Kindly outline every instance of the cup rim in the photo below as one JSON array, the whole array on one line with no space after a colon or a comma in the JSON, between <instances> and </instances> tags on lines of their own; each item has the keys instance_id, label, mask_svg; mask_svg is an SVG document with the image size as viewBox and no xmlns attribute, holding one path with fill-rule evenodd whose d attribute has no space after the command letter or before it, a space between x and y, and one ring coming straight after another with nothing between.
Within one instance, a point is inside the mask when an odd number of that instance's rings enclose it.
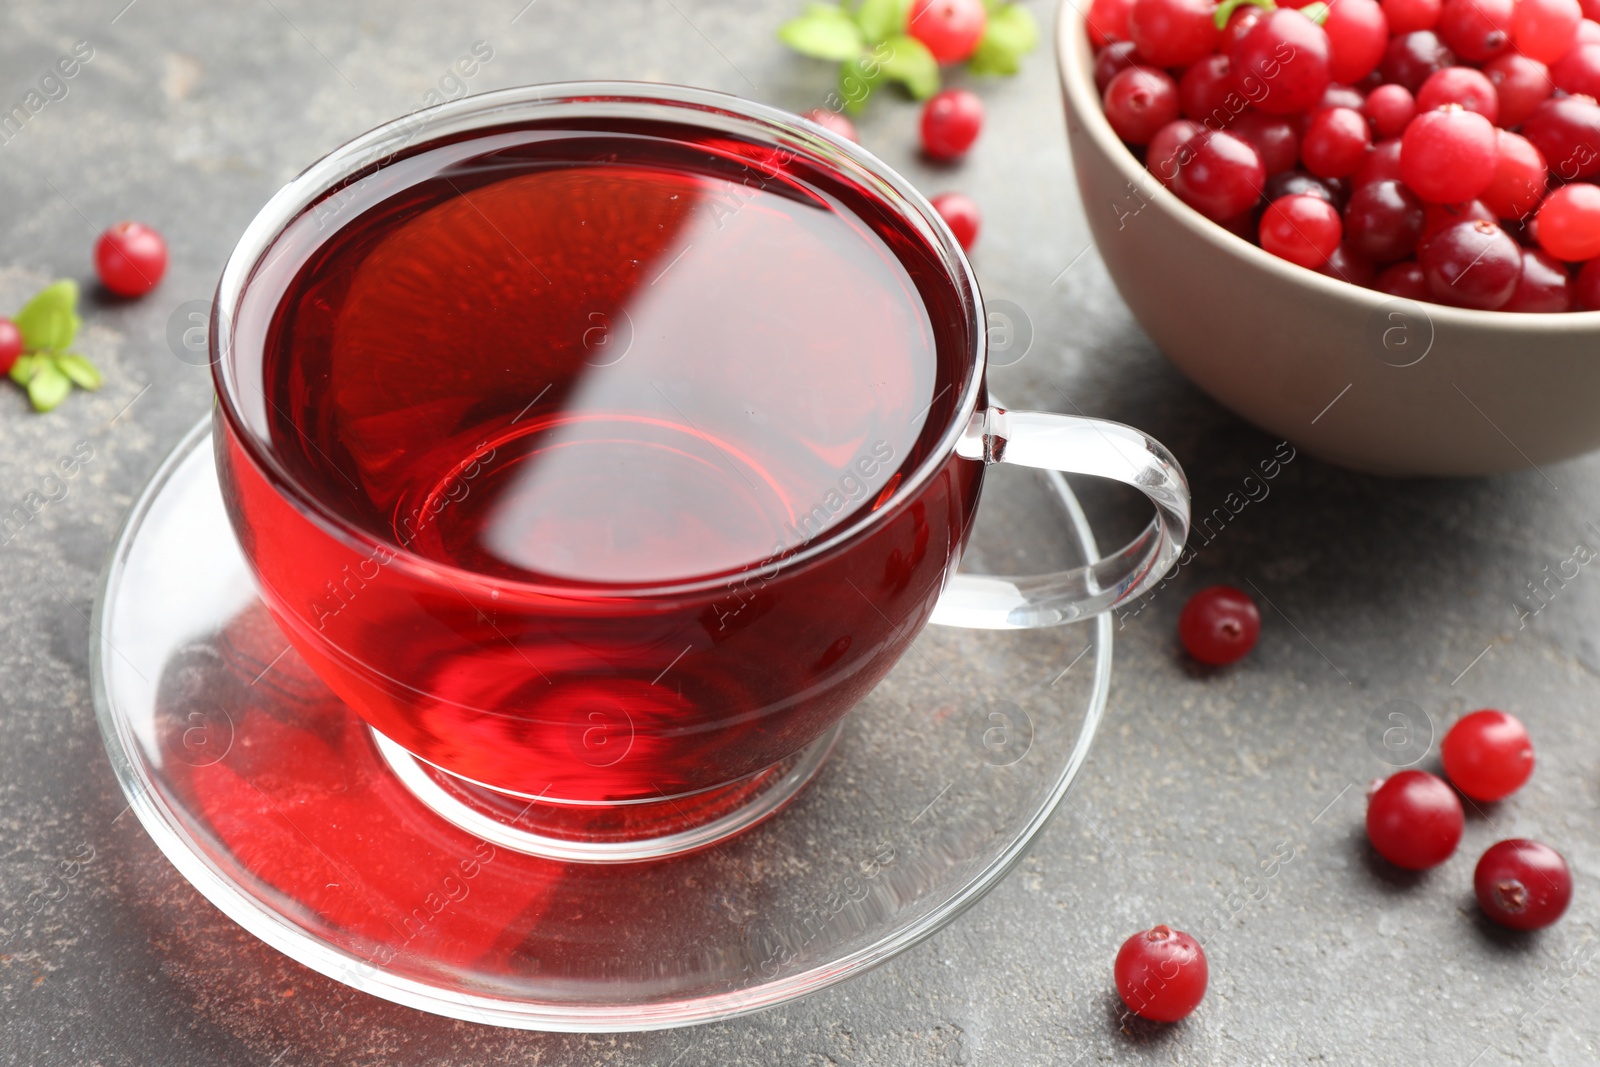
<instances>
[{"instance_id":1,"label":"cup rim","mask_svg":"<svg viewBox=\"0 0 1600 1067\"><path fill-rule=\"evenodd\" d=\"M807 564L861 537L894 514L945 466L968 428L985 387L987 333L981 295L974 272L953 233L925 197L893 169L864 148L799 115L720 91L663 83L611 80L542 83L488 92L413 111L362 134L317 160L274 194L241 235L222 272L212 310L209 346L218 417L227 419L231 437L280 494L307 519L357 553L389 552L387 565L427 575L443 575L456 584L514 594L593 600L675 597L722 588L741 573L770 563L772 556L748 561L741 570L639 586L573 584L498 578L422 556L393 540L376 536L323 505L264 447L239 411L233 362L234 326L253 277L290 225L329 192L387 165L404 152L423 149L443 138L509 125L535 117L590 114L598 116L668 116L681 123L718 122L783 148L794 148L815 163L857 178L883 196L896 216L920 236L944 263L966 316L968 377L953 413L932 450L883 505L780 558L782 568Z\"/></svg>"},{"instance_id":2,"label":"cup rim","mask_svg":"<svg viewBox=\"0 0 1600 1067\"><path fill-rule=\"evenodd\" d=\"M1366 311L1400 299L1424 309L1430 320L1460 327L1541 335L1592 333L1600 324L1600 310L1542 314L1460 308L1431 301L1415 301L1360 286L1289 263L1212 221L1181 200L1146 169L1110 127L1093 80L1092 55L1087 38L1085 14L1073 0L1059 0L1056 42L1059 75L1070 117L1075 116L1094 145L1130 183L1136 183L1142 193L1193 234L1244 260L1255 268L1328 297L1363 304Z\"/></svg>"}]
</instances>

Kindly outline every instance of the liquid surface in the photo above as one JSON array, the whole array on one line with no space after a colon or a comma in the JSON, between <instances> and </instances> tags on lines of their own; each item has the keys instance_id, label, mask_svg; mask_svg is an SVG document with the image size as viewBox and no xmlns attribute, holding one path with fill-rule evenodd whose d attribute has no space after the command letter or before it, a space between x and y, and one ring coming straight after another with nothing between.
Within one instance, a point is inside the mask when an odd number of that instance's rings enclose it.
<instances>
[{"instance_id":1,"label":"liquid surface","mask_svg":"<svg viewBox=\"0 0 1600 1067\"><path fill-rule=\"evenodd\" d=\"M882 208L785 160L762 159L748 146L635 134L549 136L501 136L492 152L449 145L395 167L383 199L346 217L324 206L335 228L294 277L275 315L262 367L275 451L323 502L357 525L422 555L491 575L556 583L646 585L723 574L789 552L880 504L936 441L960 392L959 310L931 259L900 248Z\"/></svg>"}]
</instances>

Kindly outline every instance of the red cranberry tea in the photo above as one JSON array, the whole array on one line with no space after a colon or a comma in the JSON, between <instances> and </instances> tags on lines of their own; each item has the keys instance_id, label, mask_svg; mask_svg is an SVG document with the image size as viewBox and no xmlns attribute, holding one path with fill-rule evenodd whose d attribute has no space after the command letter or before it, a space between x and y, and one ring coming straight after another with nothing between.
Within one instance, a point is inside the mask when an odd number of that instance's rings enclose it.
<instances>
[{"instance_id":1,"label":"red cranberry tea","mask_svg":"<svg viewBox=\"0 0 1600 1067\"><path fill-rule=\"evenodd\" d=\"M423 758L490 785L576 799L658 796L725 782L782 758L820 733L884 673L925 616L976 497L976 465L957 460L835 565L794 556L874 514L937 444L969 375L965 313L944 264L876 194L790 153L675 127L501 130L407 155L314 210L280 244L305 248L267 323L241 315L238 375L247 401L257 381L266 445L288 482L378 545L362 557L288 512L237 446L224 451L224 479L236 479L234 513L272 609L317 671L381 730ZM439 566L391 566L398 548Z\"/></svg>"}]
</instances>

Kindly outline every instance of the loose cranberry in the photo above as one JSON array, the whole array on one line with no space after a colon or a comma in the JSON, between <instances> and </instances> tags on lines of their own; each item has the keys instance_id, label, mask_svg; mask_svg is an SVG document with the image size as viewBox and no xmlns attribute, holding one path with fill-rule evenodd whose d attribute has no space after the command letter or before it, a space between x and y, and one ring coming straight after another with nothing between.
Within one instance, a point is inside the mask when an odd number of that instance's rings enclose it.
<instances>
[{"instance_id":1,"label":"loose cranberry","mask_svg":"<svg viewBox=\"0 0 1600 1067\"><path fill-rule=\"evenodd\" d=\"M1189 147L1190 143L1205 132L1203 127L1189 119L1177 119L1160 128L1152 137L1146 149L1146 165L1164 186L1170 187L1179 169L1192 156L1193 148Z\"/></svg>"},{"instance_id":2,"label":"loose cranberry","mask_svg":"<svg viewBox=\"0 0 1600 1067\"><path fill-rule=\"evenodd\" d=\"M1085 18L1091 43L1094 48L1101 49L1112 43L1130 41L1129 18L1134 0L1093 0Z\"/></svg>"},{"instance_id":3,"label":"loose cranberry","mask_svg":"<svg viewBox=\"0 0 1600 1067\"><path fill-rule=\"evenodd\" d=\"M1310 195L1326 201L1336 208L1341 208L1341 196L1331 180L1319 178L1301 170L1291 170L1270 177L1264 186L1263 197L1269 203L1291 195Z\"/></svg>"},{"instance_id":4,"label":"loose cranberry","mask_svg":"<svg viewBox=\"0 0 1600 1067\"><path fill-rule=\"evenodd\" d=\"M1160 67L1183 67L1195 62L1216 49L1222 37L1214 19L1216 4L1211 0L1135 0L1129 20L1130 36L1147 62Z\"/></svg>"},{"instance_id":5,"label":"loose cranberry","mask_svg":"<svg viewBox=\"0 0 1600 1067\"><path fill-rule=\"evenodd\" d=\"M1462 834L1464 819L1462 806L1455 792L1439 777L1420 770L1402 770L1384 781L1375 782L1369 794L1366 827L1369 839L1380 855L1396 865L1411 870L1424 870L1444 862L1455 850Z\"/></svg>"},{"instance_id":6,"label":"loose cranberry","mask_svg":"<svg viewBox=\"0 0 1600 1067\"><path fill-rule=\"evenodd\" d=\"M1312 115L1322 110L1337 107L1346 107L1360 112L1365 102L1365 94L1349 85L1339 84L1330 84L1319 101L1312 107ZM1307 121L1312 117L1308 114Z\"/></svg>"},{"instance_id":7,"label":"loose cranberry","mask_svg":"<svg viewBox=\"0 0 1600 1067\"><path fill-rule=\"evenodd\" d=\"M981 224L981 218L978 207L972 199L961 193L949 192L932 198L931 204L947 225L963 250L970 250L978 236Z\"/></svg>"},{"instance_id":8,"label":"loose cranberry","mask_svg":"<svg viewBox=\"0 0 1600 1067\"><path fill-rule=\"evenodd\" d=\"M1582 182L1558 188L1548 196L1540 207L1536 216L1538 241L1545 250L1557 259L1569 262L1587 261L1600 255L1600 187Z\"/></svg>"},{"instance_id":9,"label":"loose cranberry","mask_svg":"<svg viewBox=\"0 0 1600 1067\"><path fill-rule=\"evenodd\" d=\"M1378 139L1398 138L1417 111L1414 95L1403 86L1395 84L1385 84L1377 87L1366 98L1362 109Z\"/></svg>"},{"instance_id":10,"label":"loose cranberry","mask_svg":"<svg viewBox=\"0 0 1600 1067\"><path fill-rule=\"evenodd\" d=\"M1528 733L1520 719L1501 711L1486 708L1466 715L1451 727L1443 739L1440 753L1446 775L1461 792L1476 800L1487 802L1498 801L1519 789L1529 778L1534 768L1535 757Z\"/></svg>"},{"instance_id":11,"label":"loose cranberry","mask_svg":"<svg viewBox=\"0 0 1600 1067\"><path fill-rule=\"evenodd\" d=\"M1540 150L1548 164L1552 175L1566 181L1600 175L1600 108L1592 98L1580 96L1551 97L1539 105L1522 125L1521 133Z\"/></svg>"},{"instance_id":12,"label":"loose cranberry","mask_svg":"<svg viewBox=\"0 0 1600 1067\"><path fill-rule=\"evenodd\" d=\"M1498 116L1498 96L1493 84L1483 73L1470 67L1454 66L1437 72L1430 76L1416 94L1416 108L1418 112L1432 111L1452 103L1482 115L1494 124Z\"/></svg>"},{"instance_id":13,"label":"loose cranberry","mask_svg":"<svg viewBox=\"0 0 1600 1067\"><path fill-rule=\"evenodd\" d=\"M1432 30L1419 30L1390 38L1380 68L1384 81L1398 84L1415 93L1430 75L1455 63L1455 56Z\"/></svg>"},{"instance_id":14,"label":"loose cranberry","mask_svg":"<svg viewBox=\"0 0 1600 1067\"><path fill-rule=\"evenodd\" d=\"M1528 58L1512 50L1492 60L1482 69L1496 89L1500 124L1507 128L1520 126L1553 91L1554 87L1545 64Z\"/></svg>"},{"instance_id":15,"label":"loose cranberry","mask_svg":"<svg viewBox=\"0 0 1600 1067\"><path fill-rule=\"evenodd\" d=\"M1261 625L1259 610L1248 595L1233 587L1218 585L1201 589L1189 599L1180 613L1179 624L1180 640L1190 655L1204 663L1219 666L1235 663L1254 647L1259 637ZM1313 202L1313 197L1296 197L1300 201Z\"/></svg>"},{"instance_id":16,"label":"loose cranberry","mask_svg":"<svg viewBox=\"0 0 1600 1067\"><path fill-rule=\"evenodd\" d=\"M1516 51L1534 60L1551 63L1562 57L1573 46L1583 14L1579 0L1518 0L1515 9L1512 35Z\"/></svg>"},{"instance_id":17,"label":"loose cranberry","mask_svg":"<svg viewBox=\"0 0 1600 1067\"><path fill-rule=\"evenodd\" d=\"M1574 44L1600 43L1600 23L1587 16L1579 24L1575 39Z\"/></svg>"},{"instance_id":18,"label":"loose cranberry","mask_svg":"<svg viewBox=\"0 0 1600 1067\"><path fill-rule=\"evenodd\" d=\"M1378 142L1366 156L1351 181L1356 188L1376 181L1393 180L1401 180L1401 152L1403 143L1401 138L1397 137Z\"/></svg>"},{"instance_id":19,"label":"loose cranberry","mask_svg":"<svg viewBox=\"0 0 1600 1067\"><path fill-rule=\"evenodd\" d=\"M1321 267L1317 268L1317 272L1360 287L1371 288L1376 276L1376 269L1372 261L1363 256L1353 249L1350 241L1346 240L1340 244Z\"/></svg>"},{"instance_id":20,"label":"loose cranberry","mask_svg":"<svg viewBox=\"0 0 1600 1067\"><path fill-rule=\"evenodd\" d=\"M94 255L97 274L107 289L122 297L138 297L154 289L163 277L167 265L168 255L166 243L156 230L138 222L121 222L106 230L95 245Z\"/></svg>"},{"instance_id":21,"label":"loose cranberry","mask_svg":"<svg viewBox=\"0 0 1600 1067\"><path fill-rule=\"evenodd\" d=\"M1515 0L1445 0L1437 28L1440 37L1458 56L1472 62L1481 63L1510 48L1515 12Z\"/></svg>"},{"instance_id":22,"label":"loose cranberry","mask_svg":"<svg viewBox=\"0 0 1600 1067\"><path fill-rule=\"evenodd\" d=\"M1239 114L1228 128L1228 132L1250 143L1260 155L1265 172L1269 177L1287 171L1299 160L1300 140L1293 123L1287 118L1267 114L1251 109Z\"/></svg>"},{"instance_id":23,"label":"loose cranberry","mask_svg":"<svg viewBox=\"0 0 1600 1067\"><path fill-rule=\"evenodd\" d=\"M1501 219L1516 219L1530 215L1544 197L1548 184L1548 171L1543 156L1533 144L1518 134L1502 129L1496 131L1497 156L1495 174L1489 186L1480 195L1481 201Z\"/></svg>"},{"instance_id":24,"label":"loose cranberry","mask_svg":"<svg viewBox=\"0 0 1600 1067\"><path fill-rule=\"evenodd\" d=\"M1573 283L1573 293L1578 306L1586 310L1600 310L1600 259L1594 259L1584 264Z\"/></svg>"},{"instance_id":25,"label":"loose cranberry","mask_svg":"<svg viewBox=\"0 0 1600 1067\"><path fill-rule=\"evenodd\" d=\"M1209 133L1193 142L1193 155L1178 172L1172 186L1174 192L1185 202L1213 220L1228 219L1247 211L1256 203L1265 180L1264 170L1259 154L1248 142L1224 132Z\"/></svg>"},{"instance_id":26,"label":"loose cranberry","mask_svg":"<svg viewBox=\"0 0 1600 1067\"><path fill-rule=\"evenodd\" d=\"M825 109L819 108L806 113L806 118L841 137L859 143L858 131L853 122L843 114Z\"/></svg>"},{"instance_id":27,"label":"loose cranberry","mask_svg":"<svg viewBox=\"0 0 1600 1067\"><path fill-rule=\"evenodd\" d=\"M1521 271L1521 251L1515 240L1496 224L1482 220L1455 223L1428 238L1419 246L1418 259L1425 272L1434 297L1441 302L1467 308L1495 310L1507 303L1515 291Z\"/></svg>"},{"instance_id":28,"label":"loose cranberry","mask_svg":"<svg viewBox=\"0 0 1600 1067\"><path fill-rule=\"evenodd\" d=\"M1353 174L1361 164L1371 144L1367 123L1358 111L1344 107L1335 107L1316 113L1302 141L1301 156L1306 169L1321 177L1343 177Z\"/></svg>"},{"instance_id":29,"label":"loose cranberry","mask_svg":"<svg viewBox=\"0 0 1600 1067\"><path fill-rule=\"evenodd\" d=\"M1500 310L1508 312L1529 313L1562 313L1573 309L1575 287L1564 265L1539 249L1523 248L1521 273L1513 297Z\"/></svg>"},{"instance_id":30,"label":"loose cranberry","mask_svg":"<svg viewBox=\"0 0 1600 1067\"><path fill-rule=\"evenodd\" d=\"M1425 217L1422 240L1425 241L1449 226L1465 221L1484 221L1494 223L1498 222L1498 216L1479 200L1474 200L1455 204L1425 204Z\"/></svg>"},{"instance_id":31,"label":"loose cranberry","mask_svg":"<svg viewBox=\"0 0 1600 1067\"><path fill-rule=\"evenodd\" d=\"M1120 71L1140 64L1136 47L1129 41L1117 41L1109 44L1096 54L1094 66L1094 75L1097 88L1103 94L1105 89L1115 75Z\"/></svg>"},{"instance_id":32,"label":"loose cranberry","mask_svg":"<svg viewBox=\"0 0 1600 1067\"><path fill-rule=\"evenodd\" d=\"M1317 269L1327 262L1342 240L1343 228L1338 211L1327 201L1312 195L1300 194L1284 197L1272 202L1263 215L1258 230L1260 246L1270 253L1309 269Z\"/></svg>"},{"instance_id":33,"label":"loose cranberry","mask_svg":"<svg viewBox=\"0 0 1600 1067\"><path fill-rule=\"evenodd\" d=\"M967 152L980 133L984 117L984 108L978 96L970 91L960 88L943 90L927 101L922 112L920 130L923 150L932 159L946 161L958 159Z\"/></svg>"},{"instance_id":34,"label":"loose cranberry","mask_svg":"<svg viewBox=\"0 0 1600 1067\"><path fill-rule=\"evenodd\" d=\"M1330 75L1337 83L1354 84L1376 69L1384 54L1389 39L1390 29L1384 10L1376 0L1338 0L1331 7L1322 27L1331 42Z\"/></svg>"},{"instance_id":35,"label":"loose cranberry","mask_svg":"<svg viewBox=\"0 0 1600 1067\"><path fill-rule=\"evenodd\" d=\"M1425 273L1419 264L1412 259L1386 267L1376 278L1374 286L1377 290L1396 297L1419 301L1432 301Z\"/></svg>"},{"instance_id":36,"label":"loose cranberry","mask_svg":"<svg viewBox=\"0 0 1600 1067\"><path fill-rule=\"evenodd\" d=\"M1483 116L1451 103L1440 109L1419 114L1407 128L1402 138L1401 173L1407 185L1425 201L1452 203L1476 198L1493 180L1496 162L1495 127Z\"/></svg>"},{"instance_id":37,"label":"loose cranberry","mask_svg":"<svg viewBox=\"0 0 1600 1067\"><path fill-rule=\"evenodd\" d=\"M11 319L0 317L0 374L8 373L22 352L24 343L20 330Z\"/></svg>"},{"instance_id":38,"label":"loose cranberry","mask_svg":"<svg viewBox=\"0 0 1600 1067\"><path fill-rule=\"evenodd\" d=\"M1288 115L1307 110L1320 99L1330 82L1331 45L1325 31L1298 10L1280 8L1264 15L1231 46L1230 55L1242 95L1254 100L1256 108L1273 114Z\"/></svg>"},{"instance_id":39,"label":"loose cranberry","mask_svg":"<svg viewBox=\"0 0 1600 1067\"><path fill-rule=\"evenodd\" d=\"M1494 922L1513 929L1530 930L1546 927L1557 921L1567 909L1572 896L1572 881L1569 868L1559 853L1543 843L1525 839L1511 839L1492 845L1480 859L1474 873L1474 889L1482 910Z\"/></svg>"},{"instance_id":40,"label":"loose cranberry","mask_svg":"<svg viewBox=\"0 0 1600 1067\"><path fill-rule=\"evenodd\" d=\"M1345 211L1345 229L1351 243L1358 252L1377 263L1388 263L1412 257L1422 233L1425 215L1422 202L1402 182L1386 180L1369 183L1356 189Z\"/></svg>"},{"instance_id":41,"label":"loose cranberry","mask_svg":"<svg viewBox=\"0 0 1600 1067\"><path fill-rule=\"evenodd\" d=\"M1397 36L1414 32L1434 29L1438 22L1442 7L1442 0L1381 0L1381 5L1385 13L1390 33Z\"/></svg>"},{"instance_id":42,"label":"loose cranberry","mask_svg":"<svg viewBox=\"0 0 1600 1067\"><path fill-rule=\"evenodd\" d=\"M1567 52L1552 64L1549 69L1550 77L1555 87L1571 95L1585 95L1591 97L1600 97L1600 44L1581 44Z\"/></svg>"},{"instance_id":43,"label":"loose cranberry","mask_svg":"<svg viewBox=\"0 0 1600 1067\"><path fill-rule=\"evenodd\" d=\"M1119 137L1130 144L1143 145L1162 126L1179 116L1179 98L1176 84L1167 72L1154 68L1140 66L1119 72L1106 88L1103 101L1106 118Z\"/></svg>"},{"instance_id":44,"label":"loose cranberry","mask_svg":"<svg viewBox=\"0 0 1600 1067\"><path fill-rule=\"evenodd\" d=\"M1114 967L1114 979L1119 995L1130 1010L1142 1018L1165 1023L1176 1022L1188 1016L1203 999L1208 984L1208 966L1203 947L1188 934L1159 925L1126 940L1117 954Z\"/></svg>"},{"instance_id":45,"label":"loose cranberry","mask_svg":"<svg viewBox=\"0 0 1600 1067\"><path fill-rule=\"evenodd\" d=\"M1226 55L1214 53L1189 66L1183 73L1178 84L1182 112L1184 116L1198 122L1207 122L1213 129L1227 126L1234 116L1234 109L1229 107L1229 96L1237 98L1232 77L1230 61Z\"/></svg>"},{"instance_id":46,"label":"loose cranberry","mask_svg":"<svg viewBox=\"0 0 1600 1067\"><path fill-rule=\"evenodd\" d=\"M1235 9L1230 16L1222 35L1221 48L1222 52L1231 56L1235 45L1264 15L1265 11L1262 7L1246 4Z\"/></svg>"},{"instance_id":47,"label":"loose cranberry","mask_svg":"<svg viewBox=\"0 0 1600 1067\"><path fill-rule=\"evenodd\" d=\"M964 60L970 56L983 36L987 25L987 10L982 0L913 0L908 16L907 33L925 45L939 63L951 63Z\"/></svg>"}]
</instances>

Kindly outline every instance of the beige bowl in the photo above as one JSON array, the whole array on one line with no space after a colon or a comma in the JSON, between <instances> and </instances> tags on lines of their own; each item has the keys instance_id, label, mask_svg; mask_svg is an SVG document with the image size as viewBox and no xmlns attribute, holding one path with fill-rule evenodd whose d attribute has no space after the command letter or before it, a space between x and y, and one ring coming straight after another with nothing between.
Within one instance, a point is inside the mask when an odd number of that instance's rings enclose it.
<instances>
[{"instance_id":1,"label":"beige bowl","mask_svg":"<svg viewBox=\"0 0 1600 1067\"><path fill-rule=\"evenodd\" d=\"M1404 301L1332 279L1281 260L1211 222L1160 185L1119 140L1103 116L1081 12L1068 0L1059 7L1057 47L1074 169L1090 228L1111 277L1137 319L1170 360L1202 389L1239 415L1315 456L1356 469L1393 475L1477 475L1551 463L1600 447L1600 312L1542 315L1475 311Z\"/></svg>"}]
</instances>

